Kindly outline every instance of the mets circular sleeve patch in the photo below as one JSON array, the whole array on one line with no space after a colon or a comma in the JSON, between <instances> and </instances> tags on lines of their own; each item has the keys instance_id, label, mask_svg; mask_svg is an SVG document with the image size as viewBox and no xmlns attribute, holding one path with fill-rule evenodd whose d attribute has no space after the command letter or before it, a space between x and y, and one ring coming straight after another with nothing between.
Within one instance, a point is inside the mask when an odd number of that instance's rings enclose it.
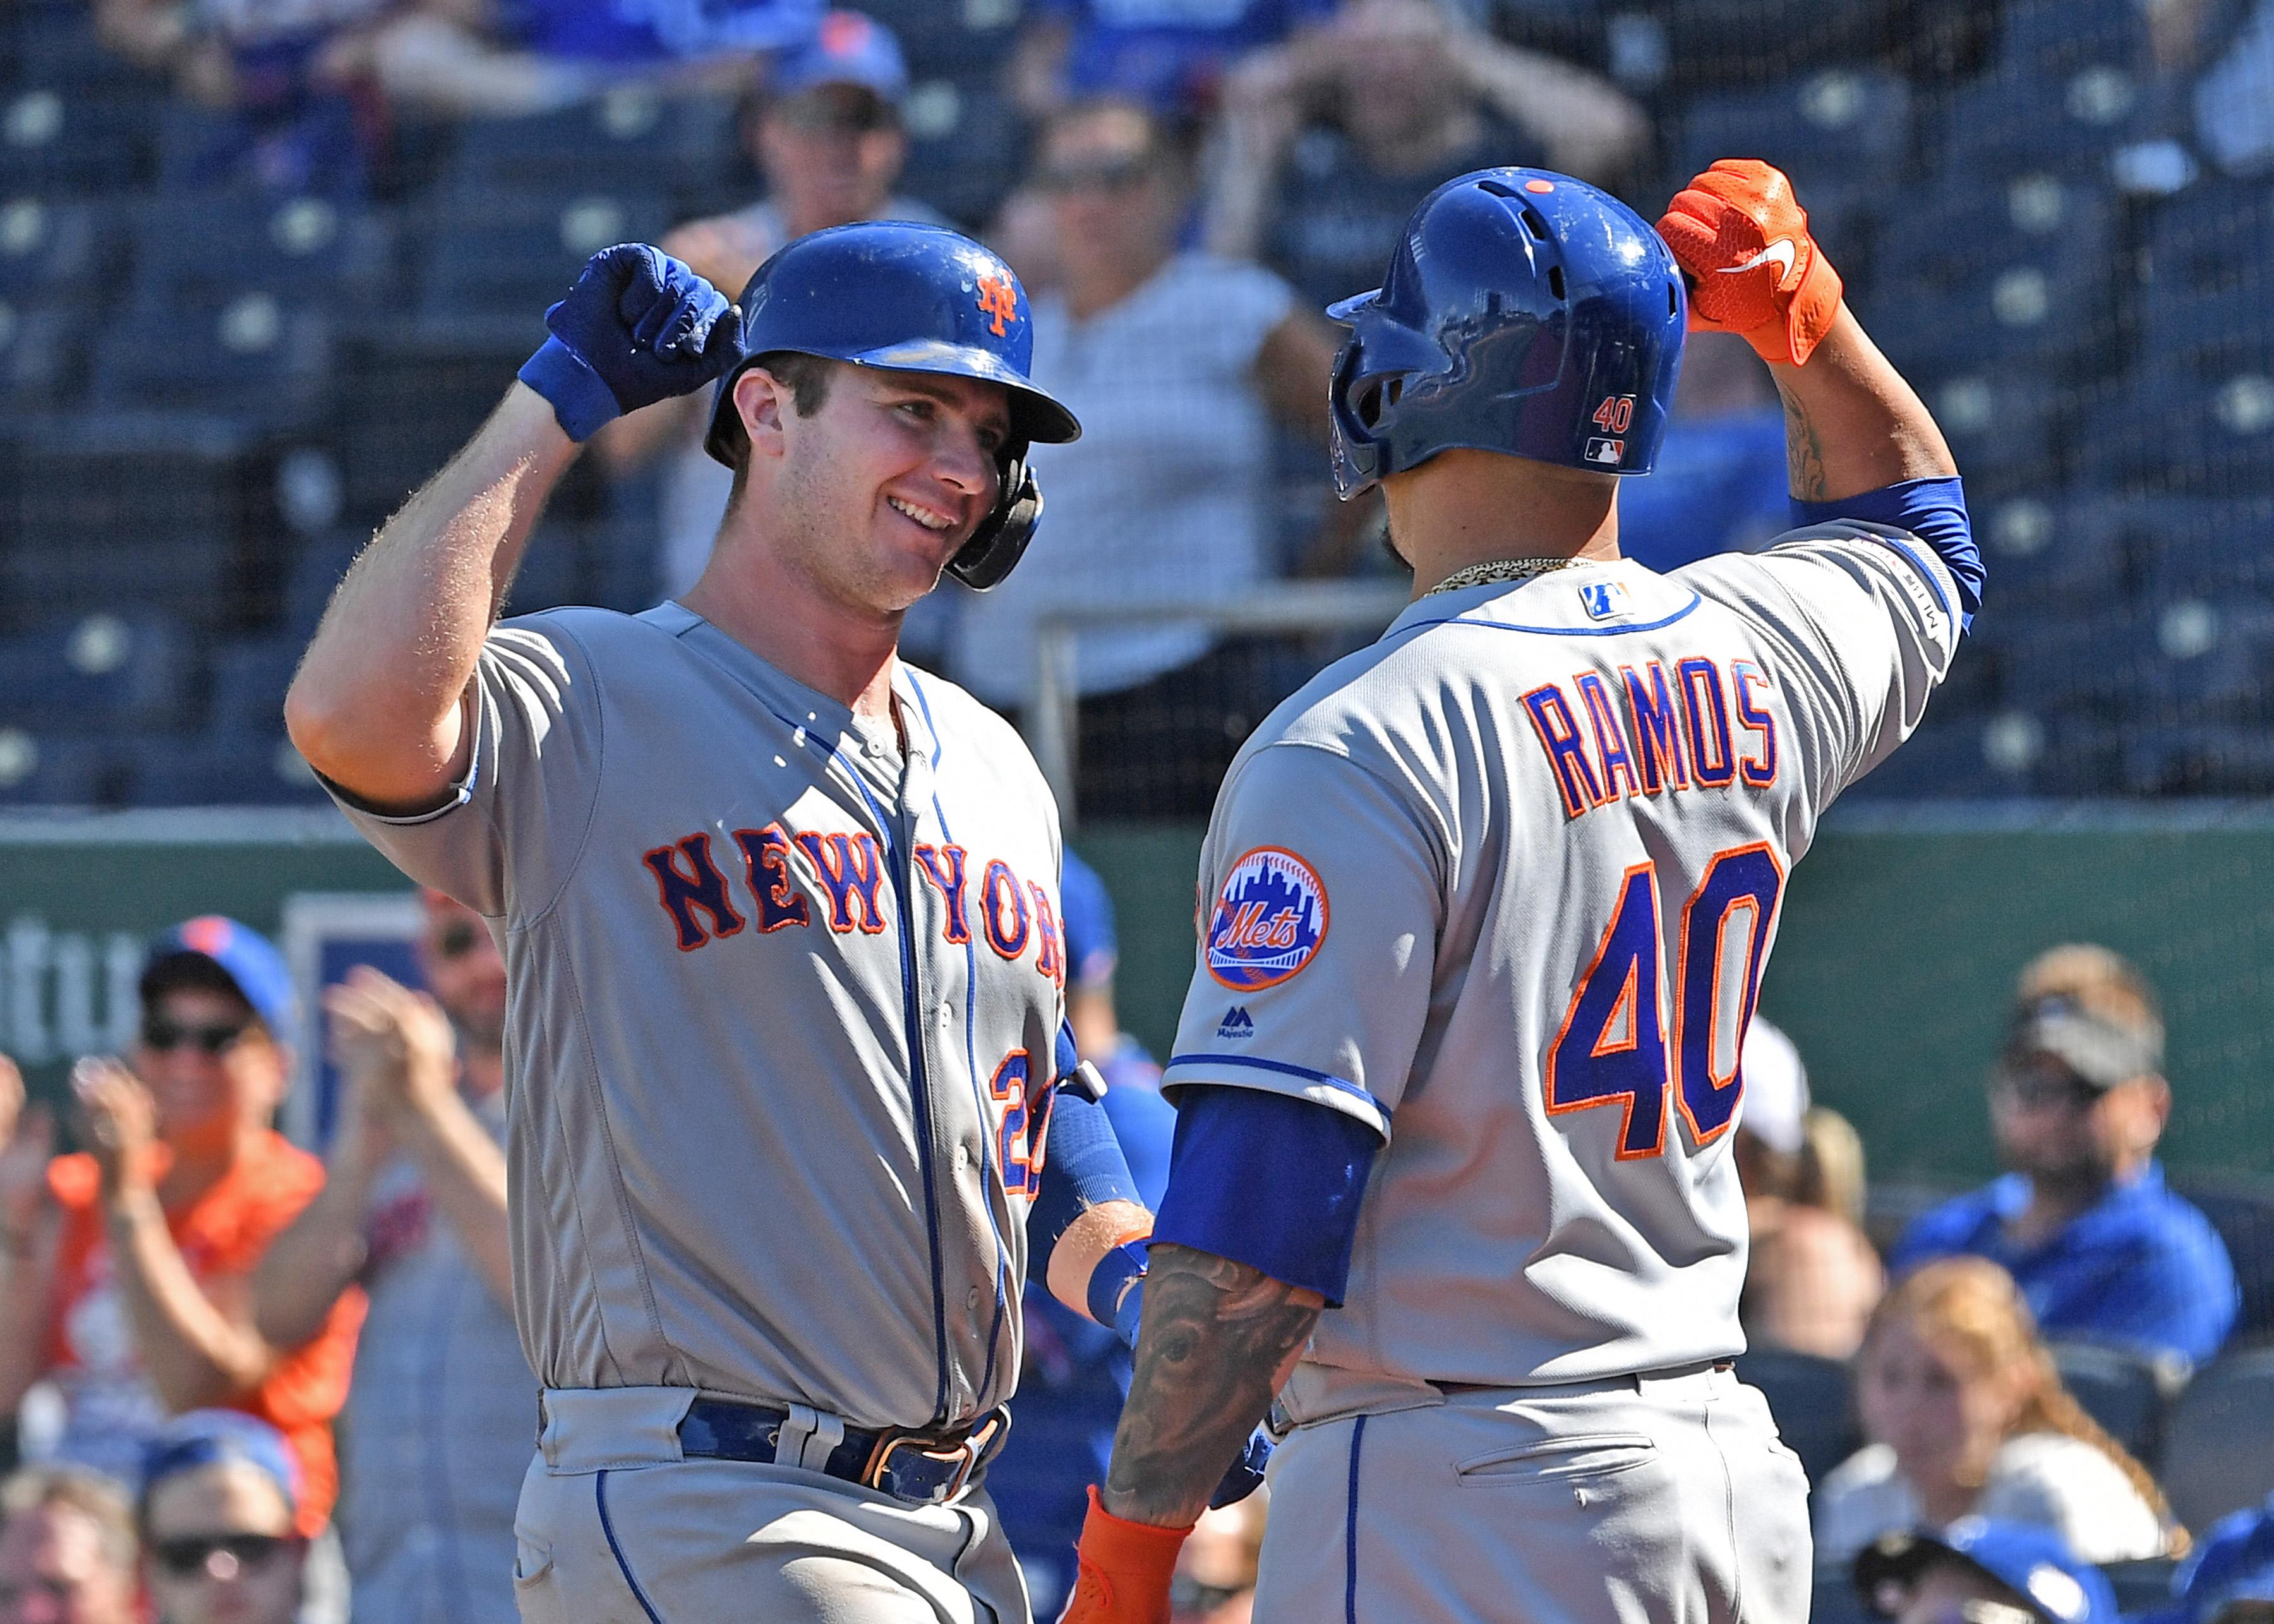
<instances>
[{"instance_id":1,"label":"mets circular sleeve patch","mask_svg":"<svg viewBox=\"0 0 2274 1624\"><path fill-rule=\"evenodd\" d=\"M1299 972L1316 953L1328 930L1329 913L1326 888L1315 870L1293 853L1268 846L1249 851L1233 862L1220 893L1207 933L1205 950L1209 974L1222 985L1235 991L1251 992L1282 983Z\"/></svg>"}]
</instances>

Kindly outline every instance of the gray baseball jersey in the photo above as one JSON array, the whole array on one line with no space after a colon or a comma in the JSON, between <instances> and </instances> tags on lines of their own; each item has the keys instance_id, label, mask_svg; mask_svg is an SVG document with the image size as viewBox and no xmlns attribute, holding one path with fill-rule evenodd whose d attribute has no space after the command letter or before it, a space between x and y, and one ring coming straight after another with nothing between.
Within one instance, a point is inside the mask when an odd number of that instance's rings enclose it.
<instances>
[{"instance_id":1,"label":"gray baseball jersey","mask_svg":"<svg viewBox=\"0 0 2274 1624\"><path fill-rule=\"evenodd\" d=\"M902 666L893 680L905 739L864 731L846 707L787 678L700 617L672 603L634 617L578 607L503 622L486 643L474 686L472 764L451 803L422 817L349 815L405 871L500 921L508 976L509 1175L517 1321L529 1361L545 1388L667 1387L812 1406L866 1427L960 1425L1005 1397L1018 1371L1025 1216L1038 1183L1027 1091L1049 1068L1062 1001L1063 946L1055 911L1060 842L1050 793L1013 730L951 685Z\"/></svg>"},{"instance_id":2,"label":"gray baseball jersey","mask_svg":"<svg viewBox=\"0 0 2274 1624\"><path fill-rule=\"evenodd\" d=\"M1785 878L1826 804L1915 727L1959 637L1954 586L1938 560L1909 535L1849 523L1796 533L1768 553L1716 558L1662 576L1630 561L1570 566L1530 580L1434 594L1410 606L1376 644L1335 665L1269 717L1234 762L1201 854L1199 960L1163 1086L1228 1084L1297 1095L1360 1118L1384 1136L1360 1215L1344 1304L1323 1315L1286 1400L1298 1417L1335 1413L1370 1383L1562 1384L1719 1360L1743 1349L1736 1312L1748 1233L1728 1133L1743 1098L1738 1052L1773 941Z\"/></svg>"}]
</instances>

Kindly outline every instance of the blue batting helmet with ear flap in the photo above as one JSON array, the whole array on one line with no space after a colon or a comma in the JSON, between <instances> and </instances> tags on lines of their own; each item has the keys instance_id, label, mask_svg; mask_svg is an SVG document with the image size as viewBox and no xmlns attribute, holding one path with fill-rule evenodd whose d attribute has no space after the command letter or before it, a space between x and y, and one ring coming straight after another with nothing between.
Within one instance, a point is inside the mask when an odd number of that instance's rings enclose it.
<instances>
[{"instance_id":1,"label":"blue batting helmet with ear flap","mask_svg":"<svg viewBox=\"0 0 2274 1624\"><path fill-rule=\"evenodd\" d=\"M1337 361L1329 405L1337 492L1345 500L1450 447L1472 447L1606 473L1647 473L1654 463L1675 391L1686 322L1686 294L1677 261L1653 229L1623 203L1591 185L1553 172L1507 167L1471 172L1436 188L1413 211L1382 288L1332 306L1327 314L1352 328Z\"/></svg>"},{"instance_id":2,"label":"blue batting helmet with ear flap","mask_svg":"<svg viewBox=\"0 0 2274 1624\"><path fill-rule=\"evenodd\" d=\"M733 466L746 432L732 399L736 380L766 354L790 351L875 368L968 378L1003 385L1009 392L1010 438L998 456L1000 481L997 504L946 566L965 584L983 590L1003 580L1023 553L1042 515L1042 496L1025 460L1030 443L1063 443L1078 438L1081 428L1071 411L1029 378L1033 343L1030 308L1025 291L1010 267L989 249L946 228L885 221L831 228L794 239L762 265L740 296L742 356L720 380L705 444L713 458Z\"/></svg>"}]
</instances>

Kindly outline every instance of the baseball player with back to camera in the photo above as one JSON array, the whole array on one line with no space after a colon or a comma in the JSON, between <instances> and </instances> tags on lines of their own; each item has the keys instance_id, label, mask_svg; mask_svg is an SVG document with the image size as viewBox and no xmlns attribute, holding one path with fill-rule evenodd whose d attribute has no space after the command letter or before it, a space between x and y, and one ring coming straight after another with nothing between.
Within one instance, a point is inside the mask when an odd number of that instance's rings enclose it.
<instances>
[{"instance_id":1,"label":"baseball player with back to camera","mask_svg":"<svg viewBox=\"0 0 2274 1624\"><path fill-rule=\"evenodd\" d=\"M1952 459L1926 410L1859 327L1781 173L1725 160L1680 192L1656 232L1616 199L1561 175L1502 168L1449 181L1419 205L1382 288L1333 308L1350 328L1330 395L1337 486L1345 498L1379 483L1415 597L1377 643L1334 665L1269 718L1228 773L1202 852L1200 958L1164 1079L1180 1110L1128 1402L1080 1545L1077 1624L1157 1624L1177 1548L1223 1462L1276 1394L1284 1426L1254 1615L1260 1624L1805 1620L1811 1565L1804 1476L1758 1394L1732 1374L1748 1234L1730 1134L1743 1092L1739 1057L1789 872L1827 803L1901 743L1952 659L1983 581ZM1650 469L1674 392L1686 321L1741 334L1767 359L1785 402L1798 528L1759 554L1713 557L1661 576L1618 556L1616 475Z\"/></svg>"},{"instance_id":2,"label":"baseball player with back to camera","mask_svg":"<svg viewBox=\"0 0 2274 1624\"><path fill-rule=\"evenodd\" d=\"M363 832L415 878L477 908L501 939L508 967L509 1223L517 1325L542 1389L541 1430L516 1518L518 1605L530 1622L745 1618L1014 1624L1028 1614L1020 1578L982 1482L1020 1364L1020 1289L1028 1275L1133 1338L1147 1214L1096 1100L1052 1086L1076 1072L1064 1025L1058 831L1049 792L1015 733L960 690L897 660L900 617L945 571L983 589L1015 565L1041 508L1025 450L1079 433L1073 416L1028 380L1029 306L1009 267L979 244L933 226L860 223L798 238L760 267L736 306L652 247L606 249L546 317L551 337L469 446L385 527L335 594L287 700L291 734ZM737 476L712 564L684 598L636 615L568 607L497 623L499 601L544 500L589 434L616 415L722 380L708 443Z\"/></svg>"}]
</instances>

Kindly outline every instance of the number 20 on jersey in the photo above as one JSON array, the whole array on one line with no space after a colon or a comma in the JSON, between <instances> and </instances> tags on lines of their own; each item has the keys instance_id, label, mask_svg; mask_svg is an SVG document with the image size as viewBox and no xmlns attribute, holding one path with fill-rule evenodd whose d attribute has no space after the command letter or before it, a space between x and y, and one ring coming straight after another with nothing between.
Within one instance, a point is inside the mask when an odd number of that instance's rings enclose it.
<instances>
[{"instance_id":1,"label":"number 20 on jersey","mask_svg":"<svg viewBox=\"0 0 2274 1624\"><path fill-rule=\"evenodd\" d=\"M1660 1155L1664 1150L1668 1094L1671 1093L1697 1146L1719 1139L1733 1122L1741 1093L1739 1052L1751 1018L1783 878L1782 868L1766 842L1718 853L1682 909L1674 978L1672 1039L1665 1029L1660 896L1654 863L1645 861L1626 868L1612 919L1575 994L1546 1061L1546 1108L1552 1116L1616 1104L1623 1113L1615 1157L1629 1160Z\"/></svg>"}]
</instances>

